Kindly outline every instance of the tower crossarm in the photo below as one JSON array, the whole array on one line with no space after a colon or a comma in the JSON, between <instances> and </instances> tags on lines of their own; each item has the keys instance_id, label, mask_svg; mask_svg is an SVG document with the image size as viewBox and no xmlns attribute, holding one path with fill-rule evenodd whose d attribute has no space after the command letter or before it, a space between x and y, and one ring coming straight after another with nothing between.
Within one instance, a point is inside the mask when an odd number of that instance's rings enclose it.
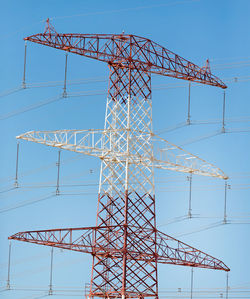
<instances>
[{"instance_id":1,"label":"tower crossarm","mask_svg":"<svg viewBox=\"0 0 250 299\"><path fill-rule=\"evenodd\" d=\"M154 134L153 140L155 148L154 153L154 167L162 169L166 169L180 172L196 174L205 176L216 177L222 179L228 179L228 176L219 168L212 164L185 150L178 146L173 144L166 140L155 135Z\"/></svg>"},{"instance_id":2,"label":"tower crossarm","mask_svg":"<svg viewBox=\"0 0 250 299\"><path fill-rule=\"evenodd\" d=\"M200 83L224 88L228 88L220 79L211 73L210 68L204 67L200 67L163 47L149 39L133 35L121 34L81 34L69 33L65 34L56 32L47 19L47 24L44 32L29 36L24 39L26 40L51 47L70 52L112 64L117 64L123 67L135 67L152 73Z\"/></svg>"},{"instance_id":3,"label":"tower crossarm","mask_svg":"<svg viewBox=\"0 0 250 299\"><path fill-rule=\"evenodd\" d=\"M88 253L92 253L92 242L94 230L88 227L86 228L78 228L56 229L44 230L19 232L9 237L10 240L15 240L42 245L50 246L59 248Z\"/></svg>"},{"instance_id":4,"label":"tower crossarm","mask_svg":"<svg viewBox=\"0 0 250 299\"><path fill-rule=\"evenodd\" d=\"M107 129L103 130L67 130L45 131L30 131L21 135L17 136L17 139L21 139L51 146L88 155L115 162L123 162L129 159L129 163L140 165L147 167L153 167L175 171L219 178L224 179L228 178L226 174L220 169L200 158L165 140L155 135L148 134L137 131L131 131L132 138L136 144L140 144L140 148L144 148L149 143L153 141L155 146L154 155L145 151L143 155L136 150L128 155L125 145L126 129L120 129L114 130Z\"/></svg>"},{"instance_id":5,"label":"tower crossarm","mask_svg":"<svg viewBox=\"0 0 250 299\"><path fill-rule=\"evenodd\" d=\"M61 148L67 150L85 154L86 155L101 157L106 153L107 154L110 150L108 147L108 136L105 140L105 136L110 133L104 130L57 130L53 131L30 131L20 135L15 138L21 139L54 147Z\"/></svg>"},{"instance_id":6,"label":"tower crossarm","mask_svg":"<svg viewBox=\"0 0 250 299\"><path fill-rule=\"evenodd\" d=\"M112 239L113 245L105 243L103 243L103 247L99 242L98 247L93 243L97 230L100 235L104 235L108 230L112 231L112 227L84 227L82 228L76 228L54 229L33 231L29 231L21 232L15 234L9 237L10 240L15 240L42 245L49 246L76 251L80 252L93 254L97 251L99 255L101 255L113 250L114 251L115 238ZM113 233L116 237L117 239L117 234Z\"/></svg>"},{"instance_id":7,"label":"tower crossarm","mask_svg":"<svg viewBox=\"0 0 250 299\"><path fill-rule=\"evenodd\" d=\"M204 268L219 270L230 271L230 270L222 261L207 254L178 240L163 233L158 231L157 234L157 251L158 257L157 259L159 263L167 264L171 264Z\"/></svg>"},{"instance_id":8,"label":"tower crossarm","mask_svg":"<svg viewBox=\"0 0 250 299\"><path fill-rule=\"evenodd\" d=\"M124 228L121 226L111 226L109 227L91 227L77 228L57 229L21 232L15 234L9 237L10 240L15 240L42 245L49 246L101 256L108 256L116 258L122 257L123 247L120 241ZM158 263L179 265L230 271L230 269L221 261L201 251L182 242L159 231L156 232L156 252L152 251L152 246L154 243L151 230L140 230L140 238L135 242L130 241L130 253L128 258L134 260L138 260L157 261ZM135 227L130 229L129 234L131 240L138 237L138 229Z\"/></svg>"}]
</instances>

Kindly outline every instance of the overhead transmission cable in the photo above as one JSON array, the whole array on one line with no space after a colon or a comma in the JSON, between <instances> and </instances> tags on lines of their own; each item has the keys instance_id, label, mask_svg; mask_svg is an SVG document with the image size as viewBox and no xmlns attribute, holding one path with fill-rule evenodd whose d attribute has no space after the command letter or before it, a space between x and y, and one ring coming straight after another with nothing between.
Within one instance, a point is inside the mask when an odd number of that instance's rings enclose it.
<instances>
[{"instance_id":1,"label":"overhead transmission cable","mask_svg":"<svg viewBox=\"0 0 250 299\"><path fill-rule=\"evenodd\" d=\"M30 105L23 108L21 108L15 111L13 111L3 115L0 115L0 120L5 120L23 113L36 109L54 102L59 100L65 96L61 95L59 95L53 98L49 98L36 104ZM70 97L74 97L91 96L104 95L106 94L105 90L99 90L97 93L96 90L92 90L94 91L82 92L73 92L69 94L67 92L67 98ZM171 87L169 87L157 88L156 86L155 90L160 89L166 89ZM188 124L186 124L182 123L178 126L183 127ZM186 85L183 85L183 87L186 87ZM20 91L22 89L21 87Z\"/></svg>"},{"instance_id":2,"label":"overhead transmission cable","mask_svg":"<svg viewBox=\"0 0 250 299\"><path fill-rule=\"evenodd\" d=\"M21 202L17 204L12 205L8 207L0 209L0 214L11 211L11 210L15 210L15 209L30 205L38 202L44 201L51 198L55 196L56 195L54 195L50 193L50 194L47 195L37 199L36 197L36 199L28 200Z\"/></svg>"}]
</instances>

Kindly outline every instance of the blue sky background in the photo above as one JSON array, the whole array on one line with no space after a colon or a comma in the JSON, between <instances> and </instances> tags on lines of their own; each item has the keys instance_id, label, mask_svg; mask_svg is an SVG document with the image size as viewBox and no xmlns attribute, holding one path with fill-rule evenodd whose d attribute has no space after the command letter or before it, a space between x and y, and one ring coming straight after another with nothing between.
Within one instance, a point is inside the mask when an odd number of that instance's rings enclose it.
<instances>
[{"instance_id":1,"label":"blue sky background","mask_svg":"<svg viewBox=\"0 0 250 299\"><path fill-rule=\"evenodd\" d=\"M81 84L68 84L68 93L78 92L86 96L71 97L46 104L52 98L62 94L64 71L64 52L30 43L27 48L27 71L26 75L27 89L14 92L21 85L23 72L24 37L43 31L45 18L50 17L58 33L116 33L125 32L149 38L170 50L203 67L206 59L210 59L212 72L226 82L226 134L221 134L223 91L219 88L191 84L191 126L185 125L187 113L188 82L157 76L152 77L154 131L161 136L223 169L230 176L227 213L230 224L222 225L224 202L224 182L218 179L193 176L192 203L193 212L197 218L175 222L188 213L189 183L185 174L176 174L169 171L156 171L156 190L157 222L160 230L224 261L231 269L229 276L230 298L250 298L250 263L249 259L250 195L249 146L250 122L250 76L249 72L250 62L250 1L216 0L184 1L167 0L151 1L54 1L4 1L1 6L0 19L1 31L0 116L2 143L0 150L1 163L0 172L0 246L1 250L0 269L1 298L40 298L47 293L49 281L50 248L21 242L12 242L11 273L11 290L5 292L9 243L7 237L19 231L88 226L95 226L100 161L96 159L62 151L61 184L66 185L80 184L85 186L72 187L68 186L61 187L61 195L43 199L55 194L57 150L37 144L20 142L19 181L20 188L12 190L15 176L16 150L15 136L30 130L79 129L103 128L108 76L108 68L106 64L72 54L68 57L68 83L75 83L81 79ZM75 295L81 296L81 290L90 279L91 257L83 254L55 249L53 285L58 290L54 298L71 298ZM165 265L159 265L159 289L161 298L184 298L190 287L190 268ZM207 290L205 294L197 294L197 298L218 298L225 291L226 273L219 271L194 269L194 291ZM40 102L43 106L37 107Z\"/></svg>"}]
</instances>

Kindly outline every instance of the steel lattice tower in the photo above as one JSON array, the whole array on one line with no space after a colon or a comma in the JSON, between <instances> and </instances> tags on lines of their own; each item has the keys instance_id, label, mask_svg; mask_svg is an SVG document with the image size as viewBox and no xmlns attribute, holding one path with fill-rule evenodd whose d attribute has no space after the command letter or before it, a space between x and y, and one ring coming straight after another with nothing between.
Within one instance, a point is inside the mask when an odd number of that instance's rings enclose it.
<instances>
[{"instance_id":1,"label":"steel lattice tower","mask_svg":"<svg viewBox=\"0 0 250 299\"><path fill-rule=\"evenodd\" d=\"M43 230L17 233L9 238L23 241L83 252L92 254L93 260L89 297L118 298L142 298L147 297L158 298L157 264L162 263L216 269L229 271L228 267L221 261L169 236L158 231L156 226L154 173L154 167L227 179L227 177L221 170L174 145L158 137L153 133L152 119L151 74L154 73L226 88L224 84L208 70L197 66L147 39L129 35L98 35L58 34L48 22L45 32L28 37L27 40L103 61L108 62L110 71L104 130L65 130L45 132L29 132L16 137L101 158L101 166L99 188L96 227ZM156 143L159 150L154 150Z\"/></svg>"},{"instance_id":2,"label":"steel lattice tower","mask_svg":"<svg viewBox=\"0 0 250 299\"><path fill-rule=\"evenodd\" d=\"M133 69L129 68L121 68L118 64L110 65L110 86L108 94L105 124L105 129L112 133L105 140L112 152L111 156L107 159L103 159L101 168L97 220L97 226L115 226L111 236L107 236L97 233L95 242L101 245L108 238L108 242L117 248L122 248L120 256L116 259L109 257L96 257L93 262L93 271L91 283L91 293L102 295L101 286L113 290L115 296L119 296L120 291L125 295L129 289L129 296L136 297L138 293L157 296L157 261L153 258L156 248L155 197L153 167L146 166L135 160L133 156L141 156L149 161L153 158L152 127L151 75L135 65ZM137 253L146 253L152 258L141 259ZM138 237L146 239L140 243ZM114 232L120 236L115 238Z\"/></svg>"}]
</instances>

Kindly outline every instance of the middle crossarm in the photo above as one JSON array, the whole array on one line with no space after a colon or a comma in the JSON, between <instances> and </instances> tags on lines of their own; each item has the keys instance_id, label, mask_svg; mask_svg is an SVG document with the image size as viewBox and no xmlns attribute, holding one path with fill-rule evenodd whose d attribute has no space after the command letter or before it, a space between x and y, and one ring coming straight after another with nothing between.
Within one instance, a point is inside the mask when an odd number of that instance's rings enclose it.
<instances>
[{"instance_id":1,"label":"middle crossarm","mask_svg":"<svg viewBox=\"0 0 250 299\"><path fill-rule=\"evenodd\" d=\"M117 130L67 130L45 131L31 131L18 136L17 139L21 139L43 144L50 146L59 148L101 158L102 159L111 160L118 163L125 162L128 157L125 145L126 129L121 129ZM175 145L163 139L151 134L147 134L136 131L131 131L132 136L135 143L140 144L142 148L147 144L153 142L155 146L154 157L147 153L143 155L138 151L129 155L129 163L138 164L149 167L153 167L187 173L191 173L205 176L209 176L224 179L229 178L222 170ZM114 148L114 138L116 146Z\"/></svg>"}]
</instances>

